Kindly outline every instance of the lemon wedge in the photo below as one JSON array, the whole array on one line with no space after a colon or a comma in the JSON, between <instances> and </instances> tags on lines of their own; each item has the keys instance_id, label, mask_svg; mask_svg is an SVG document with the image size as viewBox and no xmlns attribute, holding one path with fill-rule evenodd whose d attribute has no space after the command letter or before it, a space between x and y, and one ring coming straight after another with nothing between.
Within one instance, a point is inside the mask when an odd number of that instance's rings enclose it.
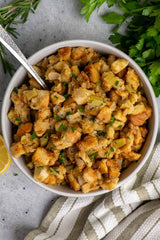
<instances>
[{"instance_id":1,"label":"lemon wedge","mask_svg":"<svg viewBox=\"0 0 160 240\"><path fill-rule=\"evenodd\" d=\"M5 145L2 135L0 135L0 174L4 173L8 168L11 162L12 161L10 156Z\"/></svg>"}]
</instances>

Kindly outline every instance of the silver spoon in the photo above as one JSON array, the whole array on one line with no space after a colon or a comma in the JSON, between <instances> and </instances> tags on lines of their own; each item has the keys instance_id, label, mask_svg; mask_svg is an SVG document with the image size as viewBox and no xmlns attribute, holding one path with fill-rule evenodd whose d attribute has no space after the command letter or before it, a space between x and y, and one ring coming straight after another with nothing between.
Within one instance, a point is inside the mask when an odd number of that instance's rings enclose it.
<instances>
[{"instance_id":1,"label":"silver spoon","mask_svg":"<svg viewBox=\"0 0 160 240\"><path fill-rule=\"evenodd\" d=\"M9 35L4 28L0 25L0 41L12 54L25 68L36 80L44 89L47 89L47 85L45 83L40 77L30 64L21 51Z\"/></svg>"}]
</instances>

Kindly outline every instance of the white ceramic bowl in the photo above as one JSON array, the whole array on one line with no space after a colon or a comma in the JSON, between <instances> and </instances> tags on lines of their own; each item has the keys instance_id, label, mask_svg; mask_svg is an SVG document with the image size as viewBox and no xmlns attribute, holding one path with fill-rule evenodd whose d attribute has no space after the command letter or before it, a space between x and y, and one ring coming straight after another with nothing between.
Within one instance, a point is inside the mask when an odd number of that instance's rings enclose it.
<instances>
[{"instance_id":1,"label":"white ceramic bowl","mask_svg":"<svg viewBox=\"0 0 160 240\"><path fill-rule=\"evenodd\" d=\"M29 58L29 62L32 64L35 64L45 57L50 55L56 52L60 48L67 46L74 47L78 46L91 47L98 52L102 54L113 54L118 57L126 59L129 61L129 65L135 70L142 82L144 89L144 91L149 103L153 110L153 114L151 118L148 125L149 129L149 133L141 151L142 156L138 162L139 163L133 163L121 174L119 182L116 187L118 187L122 185L134 176L146 161L150 154L153 148L156 139L158 127L158 110L154 93L151 85L149 81L144 73L141 69L131 58L121 51L109 45L102 43L93 41L83 40L73 40L69 41L59 42L42 49ZM12 126L10 122L7 117L7 114L9 110L11 103L10 95L14 87L20 86L23 82L26 75L26 70L21 66L16 72L10 82L6 91L3 102L1 117L2 126L2 130L5 142L9 152L9 150L12 140ZM30 171L26 165L23 157L18 158L20 159L13 158L15 162L25 175L38 185L52 192L62 195L74 197L79 197L94 196L106 193L107 191L103 190L99 190L85 194L80 192L76 192L67 186L55 186L47 185L35 181Z\"/></svg>"}]
</instances>

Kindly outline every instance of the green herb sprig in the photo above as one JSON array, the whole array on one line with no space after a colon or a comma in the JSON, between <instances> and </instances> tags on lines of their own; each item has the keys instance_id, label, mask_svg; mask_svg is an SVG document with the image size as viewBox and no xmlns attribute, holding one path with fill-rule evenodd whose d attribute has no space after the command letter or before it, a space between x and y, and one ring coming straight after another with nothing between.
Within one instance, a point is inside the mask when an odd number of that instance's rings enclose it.
<instances>
[{"instance_id":1,"label":"green herb sprig","mask_svg":"<svg viewBox=\"0 0 160 240\"><path fill-rule=\"evenodd\" d=\"M37 7L41 0L15 0L6 6L0 8L0 25L4 27L6 31L14 37L17 38L19 34L18 33L16 30L16 25L19 24L25 23L27 21L29 13L31 12L34 13ZM5 74L7 71L11 75L14 70L15 72L15 69L13 65L6 59L6 53L4 48L2 44L0 44L0 57L3 67Z\"/></svg>"},{"instance_id":2,"label":"green herb sprig","mask_svg":"<svg viewBox=\"0 0 160 240\"><path fill-rule=\"evenodd\" d=\"M87 22L88 22L91 15L93 11L97 8L99 9L101 5L106 1L104 0L78 0L84 4L84 6L81 10L81 14L84 15L85 13L85 18Z\"/></svg>"}]
</instances>

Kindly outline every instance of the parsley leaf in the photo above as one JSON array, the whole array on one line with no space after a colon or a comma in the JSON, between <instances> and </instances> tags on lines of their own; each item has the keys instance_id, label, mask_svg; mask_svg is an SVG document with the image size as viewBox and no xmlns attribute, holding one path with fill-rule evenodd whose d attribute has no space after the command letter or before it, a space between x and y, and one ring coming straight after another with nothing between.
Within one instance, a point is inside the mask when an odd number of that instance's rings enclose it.
<instances>
[{"instance_id":1,"label":"parsley leaf","mask_svg":"<svg viewBox=\"0 0 160 240\"><path fill-rule=\"evenodd\" d=\"M70 115L71 113L69 110L67 113L66 111L66 116Z\"/></svg>"},{"instance_id":2,"label":"parsley leaf","mask_svg":"<svg viewBox=\"0 0 160 240\"><path fill-rule=\"evenodd\" d=\"M94 160L96 153L93 153L91 156L92 160L93 158Z\"/></svg>"},{"instance_id":3,"label":"parsley leaf","mask_svg":"<svg viewBox=\"0 0 160 240\"><path fill-rule=\"evenodd\" d=\"M106 152L106 155L108 158L110 154L108 153L110 152Z\"/></svg>"},{"instance_id":4,"label":"parsley leaf","mask_svg":"<svg viewBox=\"0 0 160 240\"><path fill-rule=\"evenodd\" d=\"M110 24L122 24L125 20L126 18L122 15L119 14L115 12L110 12L112 13L109 13L105 15L102 16L103 20Z\"/></svg>"},{"instance_id":5,"label":"parsley leaf","mask_svg":"<svg viewBox=\"0 0 160 240\"><path fill-rule=\"evenodd\" d=\"M65 157L65 153L63 151L62 154L61 152L57 161L61 163L62 165L64 162L63 158Z\"/></svg>"},{"instance_id":6,"label":"parsley leaf","mask_svg":"<svg viewBox=\"0 0 160 240\"><path fill-rule=\"evenodd\" d=\"M70 95L71 94L66 93L68 94L64 94L64 97L67 99Z\"/></svg>"},{"instance_id":7,"label":"parsley leaf","mask_svg":"<svg viewBox=\"0 0 160 240\"><path fill-rule=\"evenodd\" d=\"M20 118L16 118L15 120L21 122L21 119Z\"/></svg>"},{"instance_id":8,"label":"parsley leaf","mask_svg":"<svg viewBox=\"0 0 160 240\"><path fill-rule=\"evenodd\" d=\"M72 129L73 134L75 131L75 127L74 126L71 127Z\"/></svg>"},{"instance_id":9,"label":"parsley leaf","mask_svg":"<svg viewBox=\"0 0 160 240\"><path fill-rule=\"evenodd\" d=\"M90 121L94 122L94 118L89 118Z\"/></svg>"},{"instance_id":10,"label":"parsley leaf","mask_svg":"<svg viewBox=\"0 0 160 240\"><path fill-rule=\"evenodd\" d=\"M101 131L97 133L98 136L102 136L105 137L107 133L103 131Z\"/></svg>"},{"instance_id":11,"label":"parsley leaf","mask_svg":"<svg viewBox=\"0 0 160 240\"><path fill-rule=\"evenodd\" d=\"M84 113L84 109L80 109L78 110L82 113Z\"/></svg>"},{"instance_id":12,"label":"parsley leaf","mask_svg":"<svg viewBox=\"0 0 160 240\"><path fill-rule=\"evenodd\" d=\"M102 4L106 1L104 0L78 0L84 4L84 7L82 8L80 13L83 15L85 14L85 18L87 22L88 22L91 15L93 11L97 8L99 9L101 5L104 5Z\"/></svg>"},{"instance_id":13,"label":"parsley leaf","mask_svg":"<svg viewBox=\"0 0 160 240\"><path fill-rule=\"evenodd\" d=\"M120 81L116 81L115 85L118 86L119 82Z\"/></svg>"},{"instance_id":14,"label":"parsley leaf","mask_svg":"<svg viewBox=\"0 0 160 240\"><path fill-rule=\"evenodd\" d=\"M60 115L55 114L54 117L56 120L63 120L58 116Z\"/></svg>"},{"instance_id":15,"label":"parsley leaf","mask_svg":"<svg viewBox=\"0 0 160 240\"><path fill-rule=\"evenodd\" d=\"M63 151L59 156L62 157L66 156L65 155Z\"/></svg>"},{"instance_id":16,"label":"parsley leaf","mask_svg":"<svg viewBox=\"0 0 160 240\"><path fill-rule=\"evenodd\" d=\"M13 93L14 91L17 95L18 92L18 89L16 87L13 89Z\"/></svg>"},{"instance_id":17,"label":"parsley leaf","mask_svg":"<svg viewBox=\"0 0 160 240\"><path fill-rule=\"evenodd\" d=\"M32 133L32 137L31 135L30 141L32 141L37 137L35 131Z\"/></svg>"},{"instance_id":18,"label":"parsley leaf","mask_svg":"<svg viewBox=\"0 0 160 240\"><path fill-rule=\"evenodd\" d=\"M108 125L108 128L112 126L111 125L115 123L114 117L113 114Z\"/></svg>"},{"instance_id":19,"label":"parsley leaf","mask_svg":"<svg viewBox=\"0 0 160 240\"><path fill-rule=\"evenodd\" d=\"M62 164L64 163L64 162L62 158L58 158L58 160L56 160Z\"/></svg>"},{"instance_id":20,"label":"parsley leaf","mask_svg":"<svg viewBox=\"0 0 160 240\"><path fill-rule=\"evenodd\" d=\"M109 37L109 40L114 44L119 43L123 37L123 35L119 33L115 32L117 33L115 33Z\"/></svg>"},{"instance_id":21,"label":"parsley leaf","mask_svg":"<svg viewBox=\"0 0 160 240\"><path fill-rule=\"evenodd\" d=\"M109 8L112 7L116 2L117 4L117 0L107 0L107 4Z\"/></svg>"},{"instance_id":22,"label":"parsley leaf","mask_svg":"<svg viewBox=\"0 0 160 240\"><path fill-rule=\"evenodd\" d=\"M67 131L67 129L68 129L66 125L62 123L59 128L59 131Z\"/></svg>"},{"instance_id":23,"label":"parsley leaf","mask_svg":"<svg viewBox=\"0 0 160 240\"><path fill-rule=\"evenodd\" d=\"M60 174L60 172L54 167L51 168L57 173Z\"/></svg>"},{"instance_id":24,"label":"parsley leaf","mask_svg":"<svg viewBox=\"0 0 160 240\"><path fill-rule=\"evenodd\" d=\"M42 165L41 167L37 167L37 169L42 170L43 169Z\"/></svg>"},{"instance_id":25,"label":"parsley leaf","mask_svg":"<svg viewBox=\"0 0 160 240\"><path fill-rule=\"evenodd\" d=\"M114 148L112 146L110 149L111 152L114 152Z\"/></svg>"},{"instance_id":26,"label":"parsley leaf","mask_svg":"<svg viewBox=\"0 0 160 240\"><path fill-rule=\"evenodd\" d=\"M76 76L72 71L70 77L74 77L75 79Z\"/></svg>"}]
</instances>

